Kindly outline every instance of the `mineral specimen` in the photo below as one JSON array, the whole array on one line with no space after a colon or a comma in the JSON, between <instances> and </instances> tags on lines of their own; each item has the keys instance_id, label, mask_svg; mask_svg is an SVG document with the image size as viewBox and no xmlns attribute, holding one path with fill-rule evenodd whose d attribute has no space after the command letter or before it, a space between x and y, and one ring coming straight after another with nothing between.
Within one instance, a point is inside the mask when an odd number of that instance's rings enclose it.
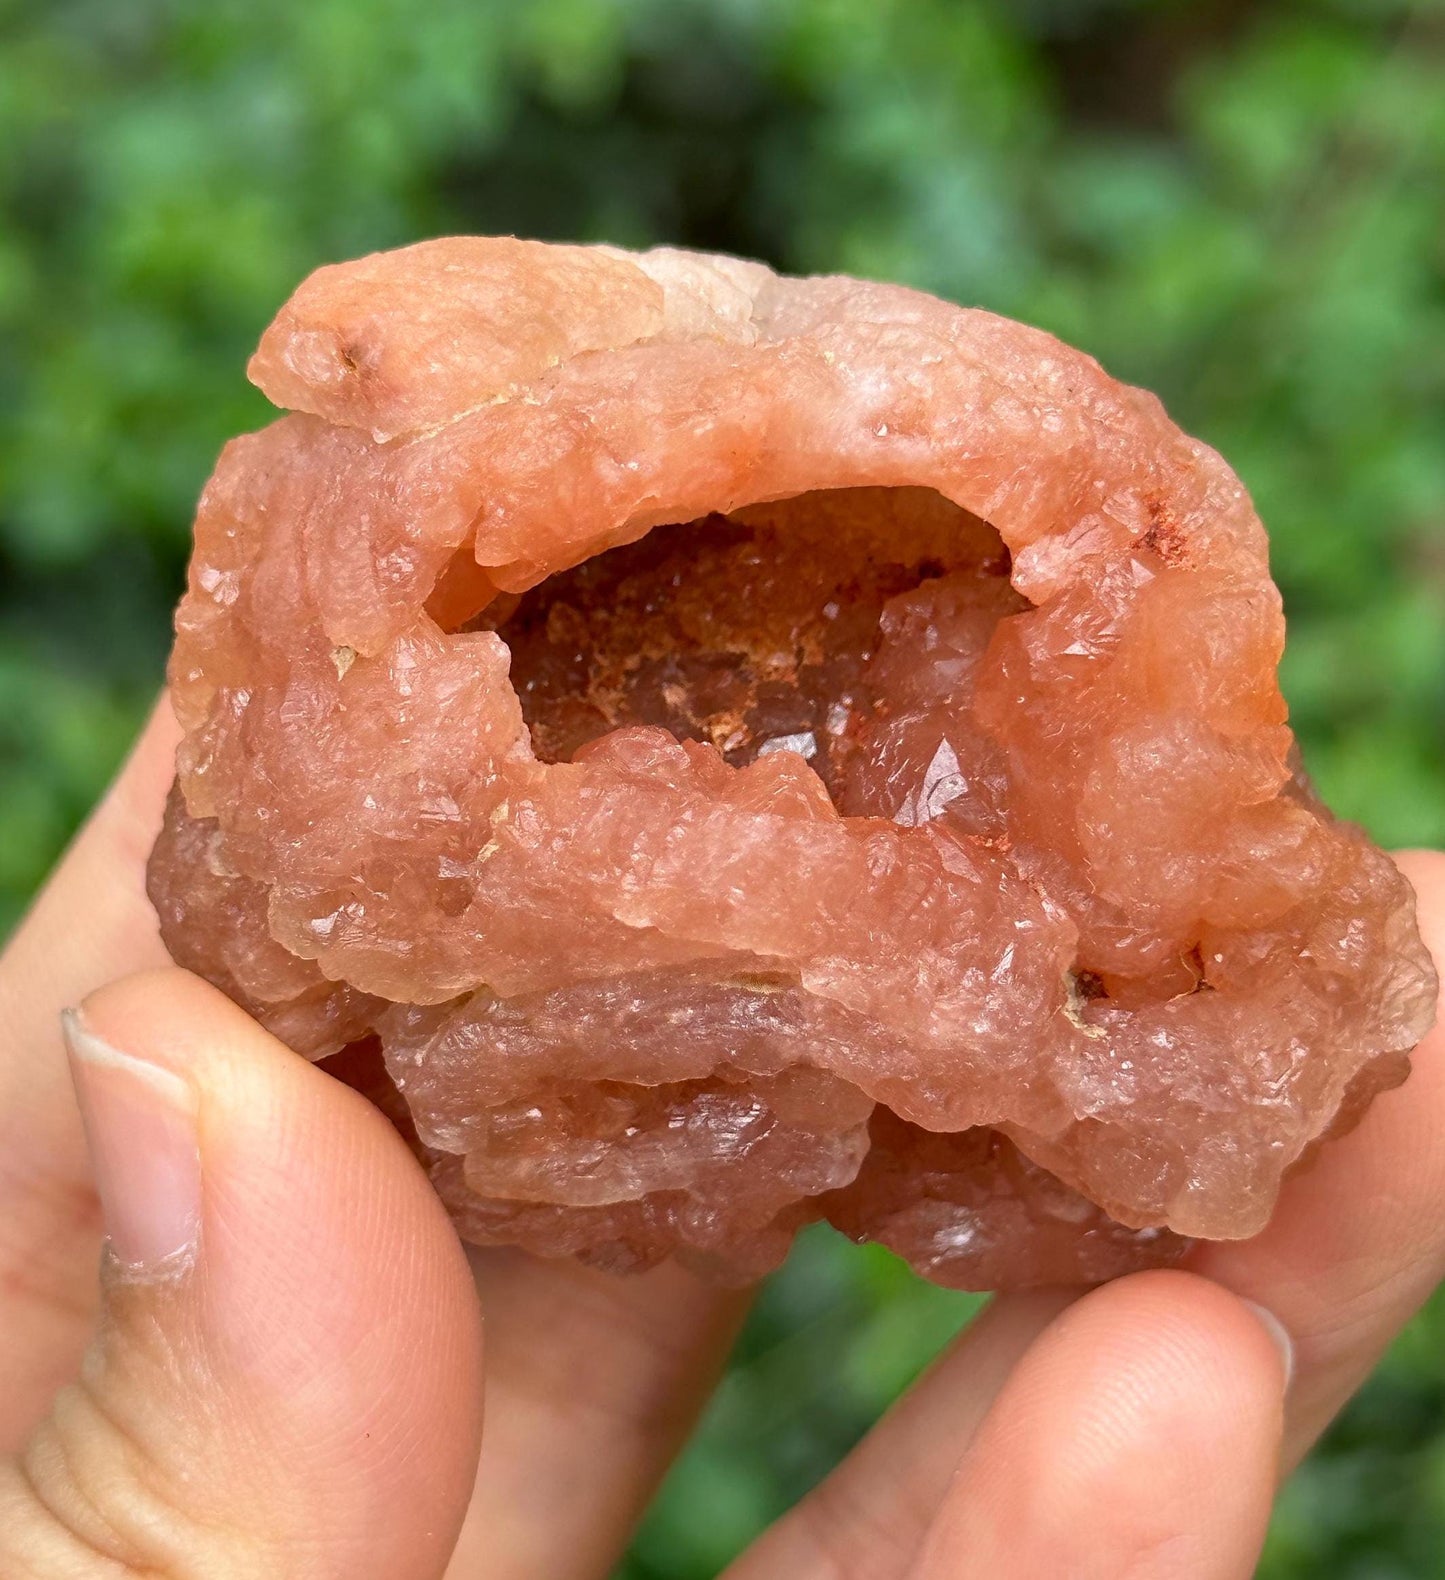
<instances>
[{"instance_id":1,"label":"mineral specimen","mask_svg":"<svg viewBox=\"0 0 1445 1580\"><path fill-rule=\"evenodd\" d=\"M1265 1223L1285 1173L1404 1074L1435 997L1406 884L1360 833L1329 818L1297 768L1276 675L1284 628L1260 526L1235 475L1158 405L1044 333L903 289L838 278L790 280L736 259L458 237L318 271L264 335L251 376L292 414L227 446L201 501L170 679L186 740L149 882L170 948L291 1043L371 1093L408 1133L466 1237L629 1270L673 1256L722 1278L751 1278L778 1262L798 1225L820 1218L893 1247L929 1277L970 1288L1098 1278L1178 1256L1190 1236L1245 1237Z\"/></svg>"}]
</instances>

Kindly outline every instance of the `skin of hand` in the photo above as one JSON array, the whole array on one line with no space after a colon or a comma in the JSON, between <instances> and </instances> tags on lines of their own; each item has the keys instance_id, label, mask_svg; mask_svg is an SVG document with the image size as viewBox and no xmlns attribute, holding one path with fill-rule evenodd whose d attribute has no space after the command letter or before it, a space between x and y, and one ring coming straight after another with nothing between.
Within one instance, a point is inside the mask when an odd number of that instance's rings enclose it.
<instances>
[{"instance_id":1,"label":"skin of hand","mask_svg":"<svg viewBox=\"0 0 1445 1580\"><path fill-rule=\"evenodd\" d=\"M0 1576L7 1580L143 1576L202 1580L603 1580L706 1398L743 1314L745 1297L708 1290L673 1267L627 1281L505 1252L464 1253L422 1174L387 1123L361 1098L283 1047L209 986L167 964L141 882L170 772L176 729L164 704L0 960ZM1445 1030L1421 1046L1408 1086L1377 1101L1360 1127L1289 1181L1271 1226L1252 1242L1199 1246L1185 1271L1134 1275L1099 1289L999 1296L842 1464L734 1564L726 1580L1166 1580L1243 1580L1256 1562L1275 1489L1445 1273ZM1445 959L1445 856L1411 852L1399 860L1417 888L1426 940Z\"/></svg>"}]
</instances>

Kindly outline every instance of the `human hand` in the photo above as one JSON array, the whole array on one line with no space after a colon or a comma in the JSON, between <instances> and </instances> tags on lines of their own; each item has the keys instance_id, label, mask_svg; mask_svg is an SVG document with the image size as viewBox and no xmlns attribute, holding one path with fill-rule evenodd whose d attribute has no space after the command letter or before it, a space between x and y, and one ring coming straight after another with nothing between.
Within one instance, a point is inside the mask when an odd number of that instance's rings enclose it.
<instances>
[{"instance_id":1,"label":"human hand","mask_svg":"<svg viewBox=\"0 0 1445 1580\"><path fill-rule=\"evenodd\" d=\"M170 770L175 728L164 708L0 961L0 1454L0 1576L343 1577L360 1580L579 1580L606 1575L714 1381L745 1304L670 1268L627 1281L501 1251L463 1256L445 1215L400 1140L366 1101L283 1048L214 990L167 965L141 883ZM1211 1580L1251 1573L1280 1469L1296 1462L1445 1271L1445 1032L1420 1049L1411 1080L1288 1185L1270 1228L1253 1242L1200 1246L1185 1272L1139 1274L1084 1295L1054 1292L998 1297L842 1465L730 1569L729 1580L951 1580L1047 1576ZM1401 860L1419 892L1426 940L1445 957L1445 858L1420 852ZM59 1036L60 1009L85 1000L72 1051L92 1144L88 1154ZM481 1457L482 1344L476 1288L486 1315L487 1427ZM101 1216L111 1242L95 1289Z\"/></svg>"}]
</instances>

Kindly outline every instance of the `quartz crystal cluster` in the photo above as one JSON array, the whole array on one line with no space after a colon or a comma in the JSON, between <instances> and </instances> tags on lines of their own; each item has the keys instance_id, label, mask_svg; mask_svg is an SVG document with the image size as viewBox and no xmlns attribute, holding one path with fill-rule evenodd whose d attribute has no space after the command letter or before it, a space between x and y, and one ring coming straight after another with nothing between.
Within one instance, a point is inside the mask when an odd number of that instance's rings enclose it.
<instances>
[{"instance_id":1,"label":"quartz crystal cluster","mask_svg":"<svg viewBox=\"0 0 1445 1580\"><path fill-rule=\"evenodd\" d=\"M1097 1279L1179 1256L1190 1237L1246 1237L1265 1223L1285 1173L1403 1076L1435 996L1408 889L1384 855L1321 808L1297 766L1276 676L1284 630L1260 524L1231 469L1141 393L1042 332L904 289L839 278L793 280L737 259L456 237L319 270L264 335L250 374L289 415L228 445L202 498L170 675L185 742L149 881L169 948L291 1044L367 1090L408 1134L466 1237L626 1271L673 1256L720 1279L750 1279L778 1263L798 1226L818 1218L893 1248L931 1279L967 1288Z\"/></svg>"}]
</instances>

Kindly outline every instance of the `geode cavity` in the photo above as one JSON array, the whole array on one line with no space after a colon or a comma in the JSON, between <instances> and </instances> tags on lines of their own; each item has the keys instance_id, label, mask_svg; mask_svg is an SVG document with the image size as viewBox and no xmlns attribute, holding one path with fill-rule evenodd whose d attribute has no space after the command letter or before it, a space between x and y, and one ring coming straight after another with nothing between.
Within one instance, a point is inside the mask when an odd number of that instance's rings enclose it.
<instances>
[{"instance_id":1,"label":"geode cavity","mask_svg":"<svg viewBox=\"0 0 1445 1580\"><path fill-rule=\"evenodd\" d=\"M671 1256L740 1279L776 1264L798 1225L817 1217L890 1245L939 1282L975 1287L1100 1278L1179 1255L1187 1236L1244 1237L1264 1224L1287 1170L1403 1075L1435 998L1407 887L1383 854L1320 807L1297 768L1276 675L1284 630L1262 530L1234 473L1141 393L1043 333L903 289L839 278L791 280L735 259L458 237L318 271L263 337L251 375L290 415L227 446L201 501L170 679L186 740L149 881L169 947L297 1048L362 1084L408 1129L466 1237L627 1269Z\"/></svg>"}]
</instances>

